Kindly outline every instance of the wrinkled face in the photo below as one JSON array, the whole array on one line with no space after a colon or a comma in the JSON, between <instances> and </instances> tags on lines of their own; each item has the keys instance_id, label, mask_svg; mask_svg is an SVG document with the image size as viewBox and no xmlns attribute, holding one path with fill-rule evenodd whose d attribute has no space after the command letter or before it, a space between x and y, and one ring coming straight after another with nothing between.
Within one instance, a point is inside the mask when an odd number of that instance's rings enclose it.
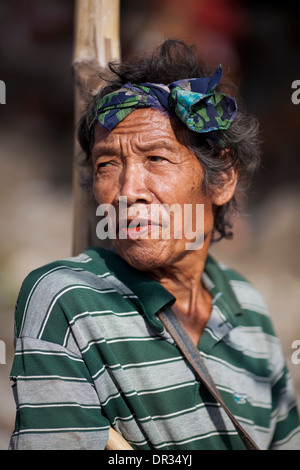
<instances>
[{"instance_id":1,"label":"wrinkled face","mask_svg":"<svg viewBox=\"0 0 300 470\"><path fill-rule=\"evenodd\" d=\"M135 110L110 132L99 126L95 126L95 142L92 154L94 169L93 191L98 204L109 204L115 209L117 234L114 244L120 256L133 266L141 270L150 270L158 267L171 265L191 251L186 248L194 239L191 234L196 231L199 239L208 239L213 227L213 218L212 201L205 197L202 187L204 171L196 156L177 139L179 135L167 117L158 111L147 108Z\"/></svg>"}]
</instances>

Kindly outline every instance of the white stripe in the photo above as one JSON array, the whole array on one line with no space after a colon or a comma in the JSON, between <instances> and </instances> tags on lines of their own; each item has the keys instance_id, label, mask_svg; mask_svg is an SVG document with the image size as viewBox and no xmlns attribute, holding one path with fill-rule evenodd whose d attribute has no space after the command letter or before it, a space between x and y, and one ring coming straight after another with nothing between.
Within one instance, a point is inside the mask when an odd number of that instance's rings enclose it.
<instances>
[{"instance_id":1,"label":"white stripe","mask_svg":"<svg viewBox=\"0 0 300 470\"><path fill-rule=\"evenodd\" d=\"M31 380L50 380L57 379L70 381L79 382L84 382L88 383L88 381L84 378L77 378L60 376L58 375L32 376L26 375L28 376L19 375L17 376L18 380L26 380L24 381Z\"/></svg>"},{"instance_id":2,"label":"white stripe","mask_svg":"<svg viewBox=\"0 0 300 470\"><path fill-rule=\"evenodd\" d=\"M98 379L101 374L102 376L102 373L106 372L107 368L108 369L114 370L119 369L121 370L122 368L120 364L112 365L108 365L106 364L98 371L92 376L93 381L94 380Z\"/></svg>"},{"instance_id":3,"label":"white stripe","mask_svg":"<svg viewBox=\"0 0 300 470\"><path fill-rule=\"evenodd\" d=\"M75 325L78 319L79 320L87 316L92 316L90 317L106 314L112 314L113 316L120 317L125 316L123 317L132 316L139 316L140 318L140 314L135 310L136 311L122 312L115 312L111 310L102 310L100 311L90 311L92 312L87 311L80 313L75 316L70 320L69 325L71 325L67 330L64 338L63 345L65 347L67 346L68 340L69 335L72 330L71 326Z\"/></svg>"},{"instance_id":4,"label":"white stripe","mask_svg":"<svg viewBox=\"0 0 300 470\"><path fill-rule=\"evenodd\" d=\"M44 278L51 273L58 270L63 269L68 269L73 270L82 271L82 268L72 268L62 265L64 266L59 266L52 269L43 274L35 283L30 291L29 295L28 295L24 310L24 313L21 326L20 333L22 332L23 326L25 319L27 311L29 300L30 302L32 292L33 292L37 284Z\"/></svg>"},{"instance_id":5,"label":"white stripe","mask_svg":"<svg viewBox=\"0 0 300 470\"><path fill-rule=\"evenodd\" d=\"M101 407L99 403L98 407L97 405L86 405L82 404L72 403L64 402L66 403L60 403L54 404L56 403L46 404L22 404L18 406L19 409L24 408L47 408L66 407L78 407L86 409L98 409L98 411Z\"/></svg>"},{"instance_id":6,"label":"white stripe","mask_svg":"<svg viewBox=\"0 0 300 470\"><path fill-rule=\"evenodd\" d=\"M92 312L87 311L80 313L71 319L69 323L71 326L68 327L64 338L63 345L65 347L67 346L69 339L69 335L72 330L71 325L75 325L76 321L83 317L87 316L100 315L107 313L111 313L113 315L117 317L136 316L140 316L140 314L135 310L127 312L115 312L112 310L96 310Z\"/></svg>"},{"instance_id":7,"label":"white stripe","mask_svg":"<svg viewBox=\"0 0 300 470\"><path fill-rule=\"evenodd\" d=\"M38 433L45 432L49 433L60 432L70 432L91 431L97 431L109 429L109 426L105 426L101 427L97 427L77 428L47 428L27 429L21 430L16 433L13 433L12 437L13 436L18 436L19 434L34 433Z\"/></svg>"},{"instance_id":8,"label":"white stripe","mask_svg":"<svg viewBox=\"0 0 300 470\"><path fill-rule=\"evenodd\" d=\"M272 408L272 406L270 402L264 402L257 400L254 399L246 393L242 394L241 394L247 401L249 403L253 406L257 406L258 407L267 409L271 410ZM234 395L236 391L231 388L225 386L221 386L219 385L217 386L218 390L221 390L227 393Z\"/></svg>"},{"instance_id":9,"label":"white stripe","mask_svg":"<svg viewBox=\"0 0 300 470\"><path fill-rule=\"evenodd\" d=\"M91 341L90 341L86 347L87 348L85 348L81 350L82 354L86 353L90 348L92 345L97 344L101 344L106 342L107 341L103 338L100 339ZM96 376L98 374L97 372Z\"/></svg>"},{"instance_id":10,"label":"white stripe","mask_svg":"<svg viewBox=\"0 0 300 470\"><path fill-rule=\"evenodd\" d=\"M20 356L34 354L34 355L38 354L41 355L60 356L65 356L72 360L77 361L84 363L83 359L74 357L66 353L59 352L53 351L54 352L49 351L45 351L33 350L31 351L16 351L15 355L17 356L18 355Z\"/></svg>"},{"instance_id":11,"label":"white stripe","mask_svg":"<svg viewBox=\"0 0 300 470\"><path fill-rule=\"evenodd\" d=\"M282 365L282 361L279 356L278 341L275 337L264 332L261 327L247 327L239 326L232 331L227 338L224 338L224 342L234 350L240 351L247 356L259 359L265 359L272 363L274 362ZM273 358L275 360L269 360Z\"/></svg>"},{"instance_id":12,"label":"white stripe","mask_svg":"<svg viewBox=\"0 0 300 470\"><path fill-rule=\"evenodd\" d=\"M251 378L254 378L256 382L265 383L269 384L269 377L265 377L257 376L257 375L250 372L246 369L240 368L235 366L231 363L225 361L217 357L206 354L202 351L201 353L205 359L209 360L207 361L212 361L212 364L215 363L219 364L224 366L232 371L236 372L237 374L241 374L241 376L245 376L246 375ZM223 373L222 376L223 378ZM232 381L232 376L231 379Z\"/></svg>"},{"instance_id":13,"label":"white stripe","mask_svg":"<svg viewBox=\"0 0 300 470\"><path fill-rule=\"evenodd\" d=\"M160 360L152 361L137 363L130 363L122 366L123 369L140 367L142 366L161 365L165 363L175 362L179 362L183 360L182 356L177 358L166 359Z\"/></svg>"},{"instance_id":14,"label":"white stripe","mask_svg":"<svg viewBox=\"0 0 300 470\"><path fill-rule=\"evenodd\" d=\"M93 260L92 259L92 258L85 254L86 253L82 253L76 256L71 257L62 259L61 261L73 262L80 263L87 263Z\"/></svg>"},{"instance_id":15,"label":"white stripe","mask_svg":"<svg viewBox=\"0 0 300 470\"><path fill-rule=\"evenodd\" d=\"M103 402L101 402L102 407L103 406L107 405L107 404L110 400L115 399L119 397L120 397L120 393L118 393L112 396L110 396ZM137 395L137 393L136 391L128 392L122 391L122 394L126 396L126 397L135 396Z\"/></svg>"},{"instance_id":16,"label":"white stripe","mask_svg":"<svg viewBox=\"0 0 300 470\"><path fill-rule=\"evenodd\" d=\"M191 411L195 411L198 409L203 408L206 406L215 405L215 403L206 403L206 402L197 405L191 408L186 409L172 413L161 415L151 416L150 419L153 420L160 420L169 418L174 417L188 413ZM118 421L126 421L135 420L134 415L130 415L126 417L115 416L114 420L111 425L115 425ZM144 418L139 418L140 423L141 422L149 420L149 416ZM220 406L217 403L216 406Z\"/></svg>"},{"instance_id":17,"label":"white stripe","mask_svg":"<svg viewBox=\"0 0 300 470\"><path fill-rule=\"evenodd\" d=\"M270 406L271 400L271 390L270 377L262 377L252 373L245 369L238 368L229 363L227 363L219 358L202 354L207 366L218 388L223 387L231 390L234 386L234 393L245 395L246 392L248 402L259 403L261 407L264 401L265 406Z\"/></svg>"},{"instance_id":18,"label":"white stripe","mask_svg":"<svg viewBox=\"0 0 300 470\"><path fill-rule=\"evenodd\" d=\"M128 392L122 391L123 394L128 397L131 396L135 396L133 395L140 396L145 395L153 393L159 393L167 391L172 391L180 388L184 388L191 385L194 386L194 382L193 384L181 384L171 387L169 387L157 389L153 391L142 391L136 390ZM110 400L118 398L121 396L119 392L116 393L108 396L106 400L102 402L101 403L102 406L107 405L107 404ZM139 421L144 421L149 419L153 419L153 417L145 417L147 418L139 419ZM181 411L177 413L183 414L185 413ZM191 409L196 409L199 407L197 406L193 408ZM205 405L201 405L200 407L204 406Z\"/></svg>"},{"instance_id":19,"label":"white stripe","mask_svg":"<svg viewBox=\"0 0 300 470\"><path fill-rule=\"evenodd\" d=\"M161 337L157 336L154 336L150 337L133 337L115 338L115 339L113 338L106 341L108 344L117 343L119 342L122 343L137 341L142 341L140 342L147 341L161 341L162 339Z\"/></svg>"},{"instance_id":20,"label":"white stripe","mask_svg":"<svg viewBox=\"0 0 300 470\"><path fill-rule=\"evenodd\" d=\"M202 436L200 435L190 438L188 438L184 440L171 441L167 441L166 443L155 445L155 448L159 449L160 448L171 445L181 445L196 441L197 440L201 440L209 438L213 436L226 435L237 435L237 432L233 430L232 431L228 430L229 431L222 431L218 432L218 431L208 433ZM127 441L129 442L134 444L134 442L132 441Z\"/></svg>"},{"instance_id":21,"label":"white stripe","mask_svg":"<svg viewBox=\"0 0 300 470\"><path fill-rule=\"evenodd\" d=\"M72 325L80 318L83 316L89 315L91 316L96 315L94 316L101 315L106 313L110 313L117 316L132 316L136 315L140 316L140 314L135 310L136 311L122 312L115 312L111 310L103 310L99 311L87 311L80 313L76 315L70 320L69 324ZM114 291L115 290L111 291L114 292Z\"/></svg>"},{"instance_id":22,"label":"white stripe","mask_svg":"<svg viewBox=\"0 0 300 470\"><path fill-rule=\"evenodd\" d=\"M42 327L47 310L54 297L59 291L69 287L82 286L86 286L92 288L106 290L108 287L112 292L116 292L107 280L81 268L71 268L67 266L60 266L49 271L38 280L39 284L37 287L35 282L35 290L31 294L30 298L28 298L26 315L27 321L23 326L23 332L24 336L36 337ZM29 310L31 314L28 319Z\"/></svg>"},{"instance_id":23,"label":"white stripe","mask_svg":"<svg viewBox=\"0 0 300 470\"><path fill-rule=\"evenodd\" d=\"M146 395L151 394L162 393L166 391L172 391L178 389L196 385L195 384L195 382L191 382L189 383L185 383L167 387L162 387L155 389L150 390L146 390L140 389L142 390L137 390L138 395Z\"/></svg>"},{"instance_id":24,"label":"white stripe","mask_svg":"<svg viewBox=\"0 0 300 470\"><path fill-rule=\"evenodd\" d=\"M84 289L91 290L95 292L102 293L100 294L107 293L116 292L114 289L102 290L90 287L91 286L81 286L75 285L77 286L72 286L68 288L63 291L52 300L52 303L50 308L49 309L48 313L42 322L43 326L37 339L41 339L42 336L48 320L52 310L57 300L63 295L67 292L68 292L75 289Z\"/></svg>"},{"instance_id":25,"label":"white stripe","mask_svg":"<svg viewBox=\"0 0 300 470\"><path fill-rule=\"evenodd\" d=\"M213 403L203 402L203 403L196 405L196 406L172 413L161 415L151 416L151 419L156 420L161 420L178 416L189 413L189 412L194 411L201 410L199 409L209 406L213 406L218 407L221 405Z\"/></svg>"},{"instance_id":26,"label":"white stripe","mask_svg":"<svg viewBox=\"0 0 300 470\"><path fill-rule=\"evenodd\" d=\"M289 441L296 435L299 433L300 433L300 426L296 427L298 428L292 430L284 439L276 441L273 443L272 444L272 448L275 447L273 448L279 447L285 444ZM294 450L299 450L299 448L297 445L297 449ZM296 444L298 444L297 442Z\"/></svg>"},{"instance_id":27,"label":"white stripe","mask_svg":"<svg viewBox=\"0 0 300 470\"><path fill-rule=\"evenodd\" d=\"M259 292L249 283L244 281L230 280L230 283L236 295L239 302L243 308L247 308L256 312L269 316L268 310Z\"/></svg>"}]
</instances>

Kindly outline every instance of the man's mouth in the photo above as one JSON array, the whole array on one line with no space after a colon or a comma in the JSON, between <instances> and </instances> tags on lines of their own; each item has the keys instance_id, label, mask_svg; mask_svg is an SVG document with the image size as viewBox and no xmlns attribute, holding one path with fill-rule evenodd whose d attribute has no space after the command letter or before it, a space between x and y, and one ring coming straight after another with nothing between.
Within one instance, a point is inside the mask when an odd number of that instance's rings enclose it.
<instances>
[{"instance_id":1,"label":"man's mouth","mask_svg":"<svg viewBox=\"0 0 300 470\"><path fill-rule=\"evenodd\" d=\"M159 228L160 225L154 221L150 220L147 218L137 218L135 219L124 219L119 221L119 238L129 238L133 239L142 238L146 238L150 231L154 229Z\"/></svg>"}]
</instances>

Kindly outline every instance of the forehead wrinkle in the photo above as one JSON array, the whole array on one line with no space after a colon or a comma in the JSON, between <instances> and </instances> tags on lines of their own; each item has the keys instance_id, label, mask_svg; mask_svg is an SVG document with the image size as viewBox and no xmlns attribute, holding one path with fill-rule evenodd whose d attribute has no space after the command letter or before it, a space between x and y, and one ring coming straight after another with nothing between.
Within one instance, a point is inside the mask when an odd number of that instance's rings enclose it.
<instances>
[{"instance_id":1,"label":"forehead wrinkle","mask_svg":"<svg viewBox=\"0 0 300 470\"><path fill-rule=\"evenodd\" d=\"M174 148L174 143L172 139L164 138L158 138L154 140L150 138L147 140L139 142L141 148L145 149L143 150L148 150L160 148L164 148L168 150L173 150Z\"/></svg>"},{"instance_id":2,"label":"forehead wrinkle","mask_svg":"<svg viewBox=\"0 0 300 470\"><path fill-rule=\"evenodd\" d=\"M98 136L95 135L95 141L92 153L93 156L101 156L102 153L108 156L111 156L116 153L120 149L120 145L119 138L110 132L103 128L98 131Z\"/></svg>"},{"instance_id":3,"label":"forehead wrinkle","mask_svg":"<svg viewBox=\"0 0 300 470\"><path fill-rule=\"evenodd\" d=\"M102 156L102 155L109 156L113 156L118 151L119 147L118 145L110 146L112 145L107 145L102 141L101 141L95 145L92 151L92 156L93 160L94 160Z\"/></svg>"},{"instance_id":4,"label":"forehead wrinkle","mask_svg":"<svg viewBox=\"0 0 300 470\"><path fill-rule=\"evenodd\" d=\"M98 158L102 156L125 156L133 151L138 151L140 146L137 140L140 136L136 135L137 139L133 136L132 137L123 139L119 134L114 134L116 135L111 134L111 135L105 137L98 142L95 146L93 152L94 158Z\"/></svg>"},{"instance_id":5,"label":"forehead wrinkle","mask_svg":"<svg viewBox=\"0 0 300 470\"><path fill-rule=\"evenodd\" d=\"M169 150L174 150L174 143L172 139L166 136L153 138L151 135L147 136L148 132L144 133L136 133L132 135L128 140L124 141L117 136L119 135L111 135L107 136L99 141L94 147L93 152L95 154L101 155L102 153L106 155L111 155L123 150L121 149L128 146L134 149L144 151L161 148Z\"/></svg>"},{"instance_id":6,"label":"forehead wrinkle","mask_svg":"<svg viewBox=\"0 0 300 470\"><path fill-rule=\"evenodd\" d=\"M169 118L167 118L159 112L151 109L135 111L116 126L111 132L103 129L98 129L96 141L94 148L94 154L101 156L102 153L107 155L125 153L129 151L142 152L160 149L165 149L170 151L174 151L174 147L181 144ZM141 114L137 120L138 114ZM134 120L131 119L135 116Z\"/></svg>"}]
</instances>

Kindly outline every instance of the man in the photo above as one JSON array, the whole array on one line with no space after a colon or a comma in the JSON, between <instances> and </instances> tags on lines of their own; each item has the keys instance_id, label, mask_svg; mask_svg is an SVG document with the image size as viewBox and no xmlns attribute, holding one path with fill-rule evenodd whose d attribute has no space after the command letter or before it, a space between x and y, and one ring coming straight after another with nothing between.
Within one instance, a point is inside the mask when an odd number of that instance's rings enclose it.
<instances>
[{"instance_id":1,"label":"man","mask_svg":"<svg viewBox=\"0 0 300 470\"><path fill-rule=\"evenodd\" d=\"M105 449L111 425L136 449L185 450L196 449L245 449L244 445L233 423L190 365L159 316L161 311L173 311L202 357L224 402L260 449L280 449L299 448L300 431L292 384L266 308L259 294L243 277L216 262L207 252L218 231L221 238L230 236L230 216L240 192L258 164L259 154L256 122L237 108L236 101L220 90L221 68L213 74L206 74L199 65L193 49L178 41L166 41L152 57L112 67L115 76L93 100L80 124L79 137L93 171L93 192L98 205L110 213L107 221L114 250L93 247L77 257L52 263L33 272L24 280L16 310L16 353L12 371L17 409L16 427L11 440L11 449Z\"/></svg>"}]
</instances>

